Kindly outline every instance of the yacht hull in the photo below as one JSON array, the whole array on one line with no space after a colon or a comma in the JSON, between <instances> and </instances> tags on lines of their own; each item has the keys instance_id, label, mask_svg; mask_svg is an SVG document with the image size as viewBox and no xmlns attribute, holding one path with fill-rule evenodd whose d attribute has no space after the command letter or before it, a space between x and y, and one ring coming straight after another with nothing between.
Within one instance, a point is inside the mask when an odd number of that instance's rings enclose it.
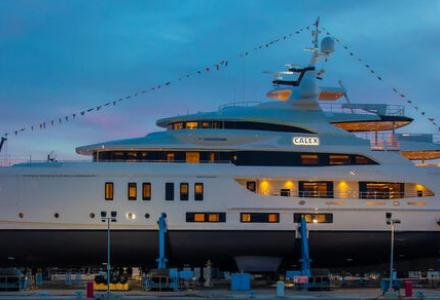
<instances>
[{"instance_id":1,"label":"yacht hull","mask_svg":"<svg viewBox=\"0 0 440 300\"><path fill-rule=\"evenodd\" d=\"M168 232L166 249L169 265L178 267L183 265L202 266L210 259L216 267L231 270L236 269L235 258L241 256L267 257L282 258L284 268L298 268L300 249L299 240L295 240L295 231L259 231L243 230L239 231L199 230L177 230ZM1 230L0 235L0 249L1 265L30 266L99 266L106 261L107 249L106 230ZM385 264L389 258L389 232L371 231L311 231L309 235L312 263L314 268L335 268L374 265ZM114 230L111 234L112 265L153 267L158 254L158 235L156 231L133 230ZM397 261L414 261L414 264L409 263L410 268L417 269L417 259L428 259L434 263L439 255L440 241L438 232L396 232L395 255ZM436 266L431 264L431 268Z\"/></svg>"}]
</instances>

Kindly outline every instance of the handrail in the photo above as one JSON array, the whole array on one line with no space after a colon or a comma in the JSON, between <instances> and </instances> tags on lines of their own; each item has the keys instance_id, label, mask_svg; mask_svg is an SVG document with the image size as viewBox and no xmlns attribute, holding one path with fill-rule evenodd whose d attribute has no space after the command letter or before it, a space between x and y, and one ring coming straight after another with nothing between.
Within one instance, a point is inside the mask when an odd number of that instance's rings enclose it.
<instances>
[{"instance_id":1,"label":"handrail","mask_svg":"<svg viewBox=\"0 0 440 300\"><path fill-rule=\"evenodd\" d=\"M221 111L225 109L236 107L248 107L257 105L263 103L260 101L241 101L237 102L232 102L221 105L218 108L219 111Z\"/></svg>"},{"instance_id":2,"label":"handrail","mask_svg":"<svg viewBox=\"0 0 440 300\"><path fill-rule=\"evenodd\" d=\"M294 197L305 198L319 198L342 199L356 198L363 199L397 199L408 198L421 197L417 192L388 192L368 191L366 192L355 190L343 192L319 191L287 191L281 192L283 191L270 193L270 196ZM264 196L264 193L257 193ZM426 194L422 196L430 196Z\"/></svg>"},{"instance_id":3,"label":"handrail","mask_svg":"<svg viewBox=\"0 0 440 300\"><path fill-rule=\"evenodd\" d=\"M404 116L405 112L405 107L402 105L395 105L383 104L384 110L383 112L376 111L372 106L377 105L383 106L381 104L359 103L353 103L351 108L351 104L343 103L319 103L323 111L331 112L354 113L359 114L374 115L397 116ZM364 105L364 107L361 106Z\"/></svg>"}]
</instances>

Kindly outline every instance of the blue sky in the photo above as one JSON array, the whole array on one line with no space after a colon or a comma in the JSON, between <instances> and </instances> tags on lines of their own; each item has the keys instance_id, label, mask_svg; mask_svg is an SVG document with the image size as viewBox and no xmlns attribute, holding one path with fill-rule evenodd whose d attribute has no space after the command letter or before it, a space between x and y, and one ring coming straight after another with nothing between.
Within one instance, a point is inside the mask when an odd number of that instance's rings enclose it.
<instances>
[{"instance_id":1,"label":"blue sky","mask_svg":"<svg viewBox=\"0 0 440 300\"><path fill-rule=\"evenodd\" d=\"M439 60L436 56L440 51L440 2L435 0L361 1L235 1L229 0L177 1L67 1L1 0L0 6L0 132L6 132L83 110L178 77L284 35L313 22L318 15L323 25L346 42L386 79L386 83L378 82L340 48L324 66L327 72L322 85L336 85L339 79L343 81L353 102L403 103L391 91L390 84L403 91L425 111L440 120L438 96L440 87ZM174 84L167 88L124 102L112 109L99 111L63 125L10 137L7 153L17 158L32 155L34 159L41 159L53 149L60 159L79 158L73 150L77 146L115 139L141 136L157 129L154 124L157 118L190 112L214 110L221 104L234 101L261 101L271 86L271 77L261 71L279 69L286 63L304 63L308 56L302 49L310 44L310 35L305 33L241 60L235 60L221 72L214 72ZM408 107L407 114L417 118L415 123L403 131L435 132L435 128Z\"/></svg>"}]
</instances>

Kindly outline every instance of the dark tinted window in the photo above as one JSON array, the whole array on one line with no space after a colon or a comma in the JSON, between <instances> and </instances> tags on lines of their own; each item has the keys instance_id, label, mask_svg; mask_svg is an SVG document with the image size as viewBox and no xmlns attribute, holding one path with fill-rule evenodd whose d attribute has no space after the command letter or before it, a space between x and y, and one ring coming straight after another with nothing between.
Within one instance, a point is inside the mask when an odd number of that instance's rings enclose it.
<instances>
[{"instance_id":1,"label":"dark tinted window","mask_svg":"<svg viewBox=\"0 0 440 300\"><path fill-rule=\"evenodd\" d=\"M165 200L171 201L174 200L174 183L167 182L165 185Z\"/></svg>"}]
</instances>

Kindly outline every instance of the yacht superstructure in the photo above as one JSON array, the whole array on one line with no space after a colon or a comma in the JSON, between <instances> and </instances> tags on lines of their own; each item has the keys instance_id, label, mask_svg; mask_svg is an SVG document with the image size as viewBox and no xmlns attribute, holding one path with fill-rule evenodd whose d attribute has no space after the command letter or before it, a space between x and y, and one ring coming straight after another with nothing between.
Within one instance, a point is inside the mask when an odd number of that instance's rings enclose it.
<instances>
[{"instance_id":1,"label":"yacht superstructure","mask_svg":"<svg viewBox=\"0 0 440 300\"><path fill-rule=\"evenodd\" d=\"M334 46L328 36L318 48L318 28L315 28L311 62L304 67L289 66L282 76L298 76L294 81L277 77L273 82L276 88L267 95L276 99L254 105L227 104L217 111L158 119L157 126L167 129L138 138L106 142L76 148L77 153L94 157L91 162L68 162L24 163L0 169L0 262L25 265L58 264L87 265L105 261L106 227L100 220L101 213L117 215L117 222L112 224L113 260L115 264L152 265L157 255L157 220L162 213L166 213L168 222L168 259L175 265L202 264L209 260L219 267L236 264L243 270L276 270L281 263L295 264L295 241L298 221L303 215L309 223L311 255L315 266L336 266L379 263L387 258L389 230L386 220L391 217L399 219L396 247L398 259L437 258L440 247L438 243L440 207L439 167L416 167L399 148L397 139L379 136L378 131L397 129L410 123L412 119L404 116L402 110L384 105L345 103L321 104L323 100L334 101L344 95L343 88L320 88L317 84L321 73L315 66L320 58L330 56ZM419 144L410 153L426 151L440 153L440 146ZM369 131L373 137L373 143L355 134Z\"/></svg>"}]
</instances>

